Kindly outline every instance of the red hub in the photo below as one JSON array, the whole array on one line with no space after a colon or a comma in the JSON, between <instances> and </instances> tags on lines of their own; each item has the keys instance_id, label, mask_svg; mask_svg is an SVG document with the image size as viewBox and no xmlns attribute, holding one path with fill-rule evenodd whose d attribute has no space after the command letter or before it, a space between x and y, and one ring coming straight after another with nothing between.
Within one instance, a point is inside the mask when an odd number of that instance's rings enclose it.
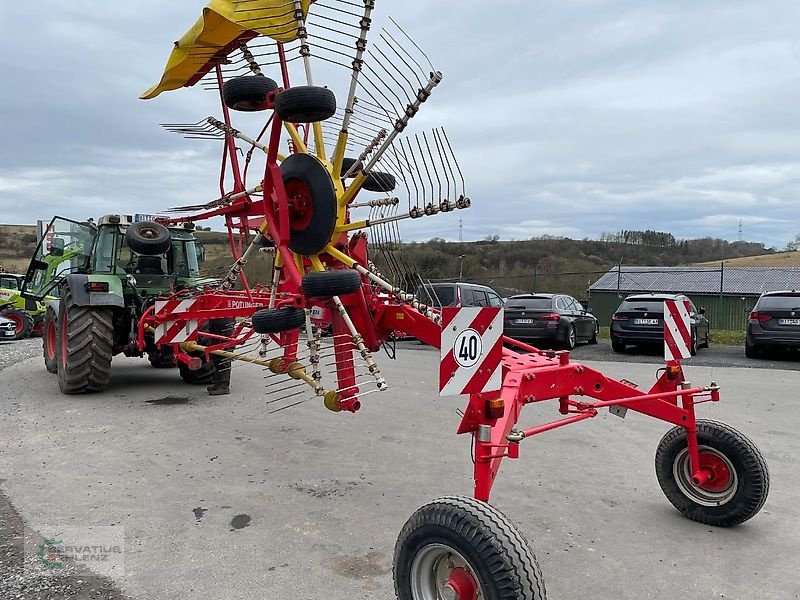
<instances>
[{"instance_id":1,"label":"red hub","mask_svg":"<svg viewBox=\"0 0 800 600\"><path fill-rule=\"evenodd\" d=\"M444 587L445 596L453 600L475 600L478 588L477 583L472 575L464 568L460 567L455 567L451 572L448 580Z\"/></svg>"},{"instance_id":2,"label":"red hub","mask_svg":"<svg viewBox=\"0 0 800 600\"><path fill-rule=\"evenodd\" d=\"M285 182L285 188L288 200L289 210L289 218L292 229L298 231L306 229L310 225L313 214L313 207L312 198L309 190L305 183L297 179L293 179Z\"/></svg>"},{"instance_id":3,"label":"red hub","mask_svg":"<svg viewBox=\"0 0 800 600\"><path fill-rule=\"evenodd\" d=\"M720 492L728 488L732 479L732 475L729 467L725 460L715 453L706 451L700 451L700 468L707 473L707 478L705 482L701 483L698 487L707 491L714 492Z\"/></svg>"},{"instance_id":4,"label":"red hub","mask_svg":"<svg viewBox=\"0 0 800 600\"><path fill-rule=\"evenodd\" d=\"M54 321L48 321L44 337L45 347L48 360L55 360L56 358L57 335L55 323Z\"/></svg>"},{"instance_id":5,"label":"red hub","mask_svg":"<svg viewBox=\"0 0 800 600\"><path fill-rule=\"evenodd\" d=\"M14 314L9 314L4 316L13 322L14 322L15 328L15 334L18 335L22 332L24 325L23 321L18 315Z\"/></svg>"}]
</instances>

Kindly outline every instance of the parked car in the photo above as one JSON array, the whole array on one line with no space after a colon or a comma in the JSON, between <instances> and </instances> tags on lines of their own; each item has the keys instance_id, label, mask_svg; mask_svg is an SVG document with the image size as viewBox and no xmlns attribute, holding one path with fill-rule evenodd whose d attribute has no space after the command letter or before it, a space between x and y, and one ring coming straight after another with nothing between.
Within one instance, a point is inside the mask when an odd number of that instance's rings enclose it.
<instances>
[{"instance_id":1,"label":"parked car","mask_svg":"<svg viewBox=\"0 0 800 600\"><path fill-rule=\"evenodd\" d=\"M0 316L0 340L12 340L16 339L16 322L4 317Z\"/></svg>"},{"instance_id":2,"label":"parked car","mask_svg":"<svg viewBox=\"0 0 800 600\"><path fill-rule=\"evenodd\" d=\"M596 317L587 310L573 297L561 294L531 294L511 296L506 302L504 316L504 335L521 340L529 340L548 341L571 351L578 342L584 341L596 345L599 327Z\"/></svg>"},{"instance_id":3,"label":"parked car","mask_svg":"<svg viewBox=\"0 0 800 600\"><path fill-rule=\"evenodd\" d=\"M759 298L749 315L746 333L745 353L748 358L759 358L767 348L780 348L785 349L800 348L800 292L794 291L776 291L762 294Z\"/></svg>"},{"instance_id":4,"label":"parked car","mask_svg":"<svg viewBox=\"0 0 800 600\"><path fill-rule=\"evenodd\" d=\"M623 352L628 345L647 345L664 344L664 300L688 301L690 306L690 319L692 339L690 349L692 355L696 354L698 348L705 348L709 346L710 324L706 317L704 308L697 309L687 296L679 294L657 294L650 293L632 295L625 298L612 317L610 332L612 348L616 352Z\"/></svg>"},{"instance_id":5,"label":"parked car","mask_svg":"<svg viewBox=\"0 0 800 600\"><path fill-rule=\"evenodd\" d=\"M503 301L499 294L489 287L475 284L458 282L459 283L435 283L422 285L417 289L416 296L418 300L435 308L481 306L503 307Z\"/></svg>"}]
</instances>

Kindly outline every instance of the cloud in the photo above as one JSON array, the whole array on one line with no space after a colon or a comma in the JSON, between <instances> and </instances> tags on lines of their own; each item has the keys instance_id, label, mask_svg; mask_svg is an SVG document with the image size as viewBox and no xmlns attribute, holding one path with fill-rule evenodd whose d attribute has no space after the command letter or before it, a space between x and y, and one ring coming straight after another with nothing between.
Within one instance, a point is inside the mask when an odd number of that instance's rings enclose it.
<instances>
[{"instance_id":1,"label":"cloud","mask_svg":"<svg viewBox=\"0 0 800 600\"><path fill-rule=\"evenodd\" d=\"M390 11L423 47L446 78L421 111L414 128L444 125L459 157L473 207L467 211L416 220L401 229L404 239L458 238L460 217L464 239L529 237L544 234L585 237L619 229L661 229L682 237L713 235L735 239L741 219L746 238L781 246L798 232L795 205L800 192L800 140L796 134L800 120L800 44L795 40L800 4L788 0L645 3L637 0L581 0L493 3L445 0L433 6L424 0L408 0L401 4L378 0L373 42ZM136 3L40 2L36 11L10 2L0 8L0 64L5 76L0 112L4 117L3 142L0 146L0 222L31 222L57 212L81 219L104 212L155 212L169 206L205 201L219 196L219 143L185 140L156 127L159 122L194 122L220 111L215 94L198 88L171 92L145 103L137 96L158 79L172 44L195 20L203 3L142 0ZM343 97L349 81L342 69L317 61L316 77ZM237 126L248 134L259 131L261 115L238 117ZM293 78L301 79L300 61L293 61Z\"/></svg>"}]
</instances>

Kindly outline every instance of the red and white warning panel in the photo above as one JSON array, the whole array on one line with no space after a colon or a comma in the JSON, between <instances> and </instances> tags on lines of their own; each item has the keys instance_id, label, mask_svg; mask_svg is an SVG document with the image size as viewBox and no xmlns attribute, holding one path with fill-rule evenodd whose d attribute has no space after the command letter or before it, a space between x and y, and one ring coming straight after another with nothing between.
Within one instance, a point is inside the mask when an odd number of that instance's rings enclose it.
<instances>
[{"instance_id":1,"label":"red and white warning panel","mask_svg":"<svg viewBox=\"0 0 800 600\"><path fill-rule=\"evenodd\" d=\"M188 341L197 332L199 325L197 319L181 320L176 319L164 322L156 326L154 337L157 344L172 343L178 343ZM181 313L185 313L191 309L197 301L196 297L195 299L155 301L155 316L161 317L172 316L180 317Z\"/></svg>"},{"instance_id":2,"label":"red and white warning panel","mask_svg":"<svg viewBox=\"0 0 800 600\"><path fill-rule=\"evenodd\" d=\"M441 352L439 386L441 396L449 396L487 392L500 390L502 386L502 355L503 313L502 308L492 307L470 307L466 308L443 308L442 314Z\"/></svg>"},{"instance_id":3,"label":"red and white warning panel","mask_svg":"<svg viewBox=\"0 0 800 600\"><path fill-rule=\"evenodd\" d=\"M691 308L688 301L670 300L664 300L664 355L666 361L673 361L691 358L692 337L690 315Z\"/></svg>"}]
</instances>

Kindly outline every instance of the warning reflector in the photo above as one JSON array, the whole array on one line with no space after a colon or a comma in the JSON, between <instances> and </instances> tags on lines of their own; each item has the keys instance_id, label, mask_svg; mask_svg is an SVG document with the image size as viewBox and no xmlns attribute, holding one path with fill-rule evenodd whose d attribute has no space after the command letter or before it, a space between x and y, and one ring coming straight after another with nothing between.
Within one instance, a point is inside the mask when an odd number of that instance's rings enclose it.
<instances>
[{"instance_id":1,"label":"warning reflector","mask_svg":"<svg viewBox=\"0 0 800 600\"><path fill-rule=\"evenodd\" d=\"M690 316L690 303L685 300L664 300L664 356L666 361L673 361L691 358L692 335Z\"/></svg>"},{"instance_id":2,"label":"warning reflector","mask_svg":"<svg viewBox=\"0 0 800 600\"><path fill-rule=\"evenodd\" d=\"M447 396L498 391L502 386L502 355L503 311L497 307L469 307L465 308L443 308L442 314L441 356L439 386L441 396Z\"/></svg>"}]
</instances>

